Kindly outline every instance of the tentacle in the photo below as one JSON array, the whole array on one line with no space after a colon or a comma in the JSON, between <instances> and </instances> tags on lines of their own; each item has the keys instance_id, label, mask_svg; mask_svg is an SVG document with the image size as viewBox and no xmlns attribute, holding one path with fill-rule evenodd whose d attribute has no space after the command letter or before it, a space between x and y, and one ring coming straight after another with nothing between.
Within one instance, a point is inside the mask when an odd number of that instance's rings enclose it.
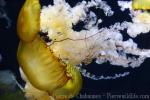
<instances>
[{"instance_id":1,"label":"tentacle","mask_svg":"<svg viewBox=\"0 0 150 100\"><path fill-rule=\"evenodd\" d=\"M124 77L130 74L130 72L126 72L118 74L116 74L113 76L107 76L101 75L99 76L92 74L91 73L86 71L87 70L81 67L77 67L78 70L79 68L79 70L82 74L83 76L89 78L93 80L104 80L115 79L119 78Z\"/></svg>"},{"instance_id":2,"label":"tentacle","mask_svg":"<svg viewBox=\"0 0 150 100\"><path fill-rule=\"evenodd\" d=\"M40 7L41 9L39 2L39 0L26 0L21 10L18 18L17 27L17 32L19 36L19 38L23 41L29 42L33 40L36 36L40 29Z\"/></svg>"}]
</instances>

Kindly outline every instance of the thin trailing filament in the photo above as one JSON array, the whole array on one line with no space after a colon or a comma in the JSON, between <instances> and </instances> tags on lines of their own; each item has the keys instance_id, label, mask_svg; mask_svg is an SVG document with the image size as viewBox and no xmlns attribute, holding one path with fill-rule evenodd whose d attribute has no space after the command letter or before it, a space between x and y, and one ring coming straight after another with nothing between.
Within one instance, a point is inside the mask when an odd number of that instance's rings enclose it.
<instances>
[{"instance_id":1,"label":"thin trailing filament","mask_svg":"<svg viewBox=\"0 0 150 100\"><path fill-rule=\"evenodd\" d=\"M130 74L130 72L125 72L117 74L111 75L113 76L108 76L100 75L100 76L93 74L89 72L85 69L81 67L76 67L81 73L83 76L93 80L110 80L119 78L124 77Z\"/></svg>"}]
</instances>

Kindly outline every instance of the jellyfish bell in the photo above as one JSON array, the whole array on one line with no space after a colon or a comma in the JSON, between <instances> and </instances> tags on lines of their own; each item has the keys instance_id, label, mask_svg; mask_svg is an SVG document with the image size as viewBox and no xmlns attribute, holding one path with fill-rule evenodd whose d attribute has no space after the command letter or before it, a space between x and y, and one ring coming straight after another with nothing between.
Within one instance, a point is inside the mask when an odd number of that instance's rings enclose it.
<instances>
[{"instance_id":1,"label":"jellyfish bell","mask_svg":"<svg viewBox=\"0 0 150 100\"><path fill-rule=\"evenodd\" d=\"M25 80L27 82L25 90L25 92L32 91L37 91L35 90L47 92L50 96L55 96L55 98L58 98L60 94L65 95L66 95L67 99L71 97L74 97L80 91L82 84L82 79L80 74L78 70L73 67L75 66L64 63L58 58L54 56L49 47L47 47L46 43L38 33L40 32L40 7L39 0L26 0L19 14L17 26L17 30L20 41L17 54L18 61L21 67L22 72ZM53 28L58 27L58 30L62 30L64 29L60 27L59 22L60 21L58 18L58 22L56 19L56 23L53 24ZM40 93L38 94L42 93L44 92L38 92ZM39 99L38 97L35 98Z\"/></svg>"}]
</instances>

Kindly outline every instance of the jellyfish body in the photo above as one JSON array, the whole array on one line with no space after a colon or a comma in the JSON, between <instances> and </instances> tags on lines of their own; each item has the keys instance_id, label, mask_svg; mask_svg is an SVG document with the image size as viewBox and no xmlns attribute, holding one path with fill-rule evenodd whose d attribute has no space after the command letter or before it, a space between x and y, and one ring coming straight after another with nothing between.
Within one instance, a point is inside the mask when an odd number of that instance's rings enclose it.
<instances>
[{"instance_id":1,"label":"jellyfish body","mask_svg":"<svg viewBox=\"0 0 150 100\"><path fill-rule=\"evenodd\" d=\"M37 88L38 90L48 92L49 95L53 95L57 99L59 95L63 95L67 99L76 95L77 95L81 88L82 83L82 79L79 71L71 65L63 63L60 59L54 56L50 49L42 39L38 33L39 33L40 29L40 7L39 0L26 0L20 12L18 19L17 27L18 35L20 39L17 56L18 60L19 63L29 83L31 83L33 87Z\"/></svg>"},{"instance_id":2,"label":"jellyfish body","mask_svg":"<svg viewBox=\"0 0 150 100\"><path fill-rule=\"evenodd\" d=\"M57 99L61 96L67 99L74 96L78 94L79 90L81 89L82 79L80 73L81 72L83 76L96 80L107 79L114 79L127 76L130 72L125 72L121 74L115 74L112 76L108 76L102 75L98 76L91 73L82 68L82 63L87 64L91 63L95 59L96 64L101 64L107 62L113 65L126 67L130 67L134 68L139 66L143 63L145 59L150 57L150 49L142 49L138 48L138 44L134 42L132 38L136 37L142 33L146 33L150 31L150 20L149 22L150 15L148 12L138 11L133 11L131 6L131 2L125 2L121 1L117 3L122 7L123 10L128 9L130 10L130 15L132 22L125 21L123 22L117 22L113 25L106 27L99 27L102 21L100 18L96 17L96 13L90 10L91 7L95 7L103 10L106 17L111 17L114 13L109 5L105 1L97 0L92 0L88 2L84 1L72 7L67 3L63 0L54 0L54 5L45 6L41 9L39 2L39 0L26 0L26 1L22 8L18 18L17 28L18 34L21 40L19 45L18 54L18 60L24 73L27 78L26 82L32 84L27 89L31 90L35 88L41 91L46 92ZM77 25L80 21L84 23L83 28L79 31L74 30L72 25ZM124 40L121 31L123 30L127 30L127 34L131 37L127 40ZM44 33L47 33L46 38L48 38L52 41L50 43L46 42L43 38ZM76 69L78 67L79 71ZM39 31L41 34L39 35Z\"/></svg>"}]
</instances>

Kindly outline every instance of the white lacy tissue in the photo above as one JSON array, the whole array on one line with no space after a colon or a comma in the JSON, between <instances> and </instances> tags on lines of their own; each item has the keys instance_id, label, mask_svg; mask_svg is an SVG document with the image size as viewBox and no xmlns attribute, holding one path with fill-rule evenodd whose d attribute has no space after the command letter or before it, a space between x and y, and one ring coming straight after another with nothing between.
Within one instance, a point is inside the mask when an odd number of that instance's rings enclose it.
<instances>
[{"instance_id":1,"label":"white lacy tissue","mask_svg":"<svg viewBox=\"0 0 150 100\"><path fill-rule=\"evenodd\" d=\"M147 12L137 11L133 11L131 7L131 2L127 2L119 1L118 4L122 7L121 10L129 9L132 20L132 22L125 21L123 22L117 22L113 25L106 27L101 28L99 29L98 25L99 23L100 25L103 20L97 17L95 13L89 10L89 7L95 7L103 10L107 18L113 15L114 13L111 8L107 3L107 2L99 0L92 0L87 2L85 1L82 2L73 7L69 7L71 6L63 0L55 0L55 1L54 5L50 5L46 7L43 7L42 11L41 12L41 31L44 32L48 32L48 37L53 40L52 41L51 45L49 45L50 49L54 52L54 55L58 57L64 61L64 62L68 62L74 64L74 65L78 65L82 63L89 64L94 59L96 59L96 63L101 64L108 61L111 63L109 64L116 65L126 67L138 67L146 58L150 57L150 50L148 49L142 49L138 48L138 44L133 41L132 38L136 37L142 33L148 33L150 30L150 14ZM84 28L87 30L81 29L83 30L77 31L73 30L73 25L76 25L79 21L83 21L85 23ZM127 29L127 33L125 33L132 37L129 40L123 41L123 37L120 31L126 29ZM134 55L138 57L136 57L128 56L128 54Z\"/></svg>"}]
</instances>

